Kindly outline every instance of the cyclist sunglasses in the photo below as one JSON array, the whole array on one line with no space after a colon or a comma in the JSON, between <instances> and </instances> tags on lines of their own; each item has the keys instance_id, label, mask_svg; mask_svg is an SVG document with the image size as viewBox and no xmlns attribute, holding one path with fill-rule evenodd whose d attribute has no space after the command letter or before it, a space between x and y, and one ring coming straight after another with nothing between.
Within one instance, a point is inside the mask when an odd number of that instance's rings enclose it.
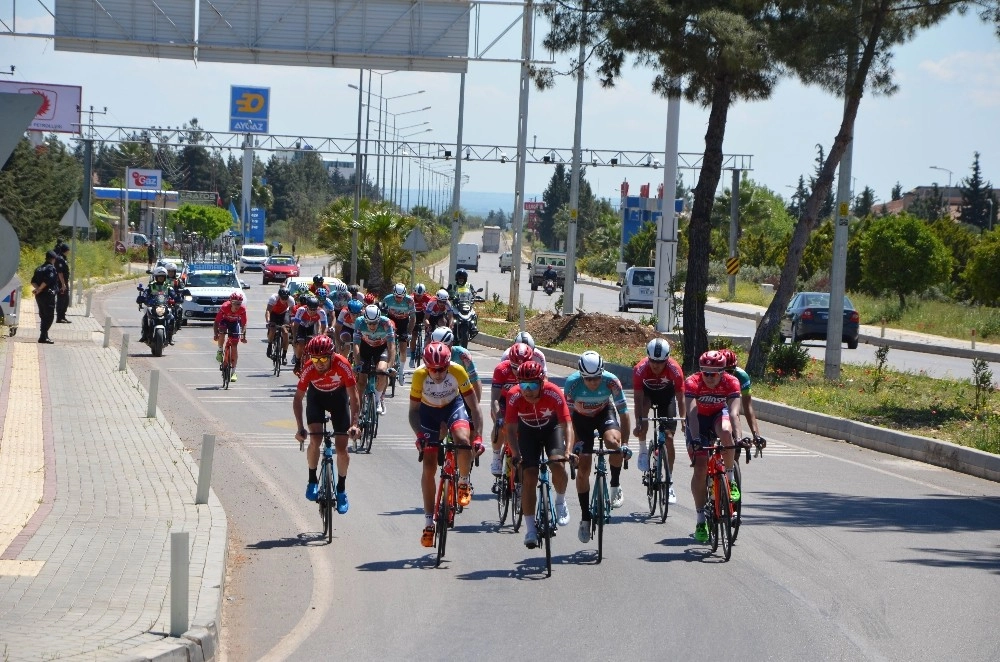
<instances>
[{"instance_id":1,"label":"cyclist sunglasses","mask_svg":"<svg viewBox=\"0 0 1000 662\"><path fill-rule=\"evenodd\" d=\"M327 364L331 362L331 357L327 356L314 356L310 358L312 362L318 364Z\"/></svg>"},{"instance_id":2,"label":"cyclist sunglasses","mask_svg":"<svg viewBox=\"0 0 1000 662\"><path fill-rule=\"evenodd\" d=\"M522 391L536 391L540 389L542 385L538 382L532 381L528 382L522 381L519 384Z\"/></svg>"}]
</instances>

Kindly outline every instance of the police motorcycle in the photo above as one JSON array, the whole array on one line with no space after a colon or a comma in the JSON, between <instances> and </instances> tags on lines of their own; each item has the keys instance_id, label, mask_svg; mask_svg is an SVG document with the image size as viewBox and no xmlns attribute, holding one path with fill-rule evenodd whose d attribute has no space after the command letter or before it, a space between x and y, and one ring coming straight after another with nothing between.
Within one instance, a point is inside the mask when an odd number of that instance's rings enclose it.
<instances>
[{"instance_id":1,"label":"police motorcycle","mask_svg":"<svg viewBox=\"0 0 1000 662\"><path fill-rule=\"evenodd\" d=\"M141 311L145 304L146 310L143 321L143 336L140 340L149 345L153 356L158 357L162 356L165 345L172 343L172 338L175 321L173 317L170 300L166 292L154 292L140 284L136 287L139 293L135 301Z\"/></svg>"},{"instance_id":2,"label":"police motorcycle","mask_svg":"<svg viewBox=\"0 0 1000 662\"><path fill-rule=\"evenodd\" d=\"M474 303L486 301L479 293L483 292L482 288L477 289L465 288L463 292L460 288L456 293L453 305L453 331L455 338L455 344L466 348L470 340L475 338L478 333L477 323L478 317L473 306Z\"/></svg>"},{"instance_id":3,"label":"police motorcycle","mask_svg":"<svg viewBox=\"0 0 1000 662\"><path fill-rule=\"evenodd\" d=\"M558 276L557 272L556 272L550 268L545 271L543 275L544 282L543 287L544 294L551 296L554 292L557 286L556 283Z\"/></svg>"}]
</instances>

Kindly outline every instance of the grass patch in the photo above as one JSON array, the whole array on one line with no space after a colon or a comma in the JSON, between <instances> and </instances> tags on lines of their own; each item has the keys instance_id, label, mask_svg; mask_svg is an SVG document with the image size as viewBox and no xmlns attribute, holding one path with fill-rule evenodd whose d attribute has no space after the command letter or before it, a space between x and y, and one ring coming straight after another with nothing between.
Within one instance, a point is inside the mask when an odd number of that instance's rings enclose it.
<instances>
[{"instance_id":1,"label":"grass patch","mask_svg":"<svg viewBox=\"0 0 1000 662\"><path fill-rule=\"evenodd\" d=\"M128 274L128 265L123 263L115 254L112 246L106 242L76 241L75 278L84 280L87 284L113 282L135 278L135 274ZM26 292L30 293L30 281L35 269L44 262L47 249L22 246L18 271ZM68 257L68 261L73 265L72 252Z\"/></svg>"}]
</instances>

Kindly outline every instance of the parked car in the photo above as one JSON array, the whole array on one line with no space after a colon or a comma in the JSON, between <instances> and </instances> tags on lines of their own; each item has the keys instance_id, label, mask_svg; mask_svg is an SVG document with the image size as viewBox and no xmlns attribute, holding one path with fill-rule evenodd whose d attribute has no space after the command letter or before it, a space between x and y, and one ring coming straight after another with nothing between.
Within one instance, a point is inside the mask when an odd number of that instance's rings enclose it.
<instances>
[{"instance_id":1,"label":"parked car","mask_svg":"<svg viewBox=\"0 0 1000 662\"><path fill-rule=\"evenodd\" d=\"M645 307L654 308L655 268L649 267L629 267L626 271L623 281L617 283L620 289L619 294L619 312L628 312L630 307Z\"/></svg>"},{"instance_id":2,"label":"parked car","mask_svg":"<svg viewBox=\"0 0 1000 662\"><path fill-rule=\"evenodd\" d=\"M500 272L503 273L511 271L513 261L512 256L512 252L506 252L501 254L499 258L499 264Z\"/></svg>"},{"instance_id":3,"label":"parked car","mask_svg":"<svg viewBox=\"0 0 1000 662\"><path fill-rule=\"evenodd\" d=\"M782 343L787 337L793 342L805 339L817 339L826 340L829 317L830 294L825 292L801 292L794 295L785 312L780 325L779 338ZM850 299L845 294L844 302L842 340L849 349L856 349L859 341L859 315Z\"/></svg>"},{"instance_id":4,"label":"parked car","mask_svg":"<svg viewBox=\"0 0 1000 662\"><path fill-rule=\"evenodd\" d=\"M291 277L296 277L300 275L300 271L299 266L294 256L288 255L271 255L264 263L262 269L262 284L266 285L272 282L282 282Z\"/></svg>"}]
</instances>

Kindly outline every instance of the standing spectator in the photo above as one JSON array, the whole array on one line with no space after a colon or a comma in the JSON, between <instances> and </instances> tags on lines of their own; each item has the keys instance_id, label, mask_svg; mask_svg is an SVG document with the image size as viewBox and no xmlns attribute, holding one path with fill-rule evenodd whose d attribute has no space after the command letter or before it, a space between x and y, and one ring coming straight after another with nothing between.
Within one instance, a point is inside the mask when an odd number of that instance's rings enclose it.
<instances>
[{"instance_id":1,"label":"standing spectator","mask_svg":"<svg viewBox=\"0 0 1000 662\"><path fill-rule=\"evenodd\" d=\"M155 249L152 242L148 242L147 245L147 273L151 273L152 267L155 261Z\"/></svg>"},{"instance_id":2,"label":"standing spectator","mask_svg":"<svg viewBox=\"0 0 1000 662\"><path fill-rule=\"evenodd\" d=\"M294 239L293 242L291 246L292 254L295 254L296 252L296 243Z\"/></svg>"},{"instance_id":3,"label":"standing spectator","mask_svg":"<svg viewBox=\"0 0 1000 662\"><path fill-rule=\"evenodd\" d=\"M54 251L47 251L46 256L46 262L36 269L31 280L32 292L35 297L36 305L40 319L40 335L37 343L54 344L48 336L48 332L54 320L56 305L56 292L59 286L59 281L55 266L55 262L59 255Z\"/></svg>"},{"instance_id":4,"label":"standing spectator","mask_svg":"<svg viewBox=\"0 0 1000 662\"><path fill-rule=\"evenodd\" d=\"M281 254L283 249L283 244L280 242L278 242L277 245L277 250L278 254Z\"/></svg>"},{"instance_id":5,"label":"standing spectator","mask_svg":"<svg viewBox=\"0 0 1000 662\"><path fill-rule=\"evenodd\" d=\"M71 323L66 316L67 310L70 303L71 294L69 286L70 282L70 273L69 266L66 256L70 249L69 245L60 241L54 249L58 256L54 265L59 279L59 288L57 293L56 318L56 323Z\"/></svg>"}]
</instances>

